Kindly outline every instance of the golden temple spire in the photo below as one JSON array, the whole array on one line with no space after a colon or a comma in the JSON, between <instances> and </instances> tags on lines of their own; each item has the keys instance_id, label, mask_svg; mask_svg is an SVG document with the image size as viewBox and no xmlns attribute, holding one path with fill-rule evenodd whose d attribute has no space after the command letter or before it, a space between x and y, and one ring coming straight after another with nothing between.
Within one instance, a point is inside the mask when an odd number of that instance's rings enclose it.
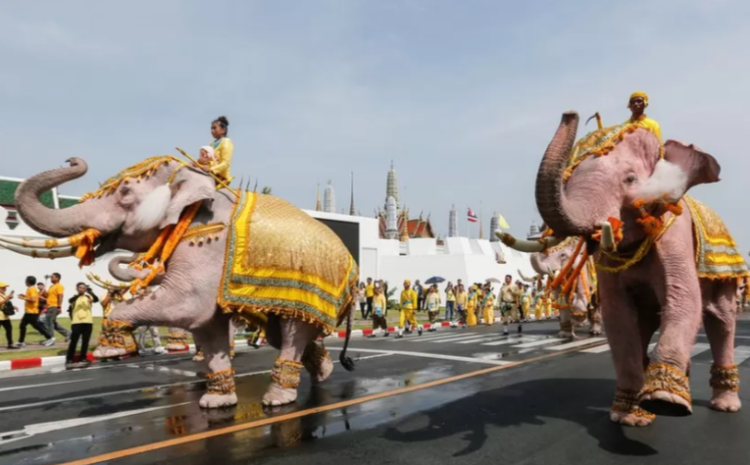
<instances>
[{"instance_id":1,"label":"golden temple spire","mask_svg":"<svg viewBox=\"0 0 750 465\"><path fill-rule=\"evenodd\" d=\"M317 211L321 211L322 208L321 205L320 186L318 182L317 189L317 197L315 210Z\"/></svg>"}]
</instances>

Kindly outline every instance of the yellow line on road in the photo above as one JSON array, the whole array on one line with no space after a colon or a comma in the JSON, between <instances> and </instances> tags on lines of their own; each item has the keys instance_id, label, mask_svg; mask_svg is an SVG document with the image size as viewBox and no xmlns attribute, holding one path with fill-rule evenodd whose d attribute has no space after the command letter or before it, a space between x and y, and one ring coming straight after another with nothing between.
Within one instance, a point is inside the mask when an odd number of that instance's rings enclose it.
<instances>
[{"instance_id":1,"label":"yellow line on road","mask_svg":"<svg viewBox=\"0 0 750 465\"><path fill-rule=\"evenodd\" d=\"M195 434L148 444L65 463L60 465L89 465L123 458L143 453L189 443L284 421L381 399L430 388L503 370L555 357L600 345L599 343L572 348L564 351L542 355L506 365L496 366L451 377L383 392L362 397L273 417Z\"/></svg>"}]
</instances>

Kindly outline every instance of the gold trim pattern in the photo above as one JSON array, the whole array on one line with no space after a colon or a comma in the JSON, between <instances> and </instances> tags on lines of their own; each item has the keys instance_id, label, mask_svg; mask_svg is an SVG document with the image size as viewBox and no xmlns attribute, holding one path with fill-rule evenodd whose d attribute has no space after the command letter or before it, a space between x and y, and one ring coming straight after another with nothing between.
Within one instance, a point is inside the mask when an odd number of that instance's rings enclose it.
<instances>
[{"instance_id":1,"label":"gold trim pattern","mask_svg":"<svg viewBox=\"0 0 750 465\"><path fill-rule=\"evenodd\" d=\"M129 323L121 321L105 320L102 323L102 329L98 341L101 346L121 348L125 349L128 354L137 353L137 347L133 332L136 328Z\"/></svg>"},{"instance_id":2,"label":"gold trim pattern","mask_svg":"<svg viewBox=\"0 0 750 465\"><path fill-rule=\"evenodd\" d=\"M314 374L318 374L322 364L326 359L330 360L329 352L322 345L312 342L306 348L302 357L302 364L309 373Z\"/></svg>"},{"instance_id":3,"label":"gold trim pattern","mask_svg":"<svg viewBox=\"0 0 750 465\"><path fill-rule=\"evenodd\" d=\"M690 404L692 402L688 377L682 371L675 367L665 363L652 363L647 368L645 373L644 386L641 391L640 395L650 394L657 391L665 391L676 395L684 399Z\"/></svg>"},{"instance_id":4,"label":"gold trim pattern","mask_svg":"<svg viewBox=\"0 0 750 465\"><path fill-rule=\"evenodd\" d=\"M82 203L92 198L100 198L114 192L122 183L126 183L133 179L139 182L143 179L147 179L155 173L162 166L171 162L175 162L182 166L186 163L170 155L161 155L148 158L120 172L116 175L104 182L98 190L88 193L81 197L78 203Z\"/></svg>"},{"instance_id":5,"label":"gold trim pattern","mask_svg":"<svg viewBox=\"0 0 750 465\"><path fill-rule=\"evenodd\" d=\"M285 389L297 389L300 382L300 372L304 364L288 360L277 358L274 365L271 375L271 380L276 384Z\"/></svg>"},{"instance_id":6,"label":"gold trim pattern","mask_svg":"<svg viewBox=\"0 0 750 465\"><path fill-rule=\"evenodd\" d=\"M611 409L612 411L621 413L632 414L638 417L645 418L652 420L656 418L655 414L646 411L640 408L638 404L639 400L639 393L636 391L628 391L617 388Z\"/></svg>"},{"instance_id":7,"label":"gold trim pattern","mask_svg":"<svg viewBox=\"0 0 750 465\"><path fill-rule=\"evenodd\" d=\"M220 236L220 234L227 226L223 223L211 223L211 224L191 226L183 235L180 240L180 242L190 240L191 244L202 243L205 241L218 240Z\"/></svg>"},{"instance_id":8,"label":"gold trim pattern","mask_svg":"<svg viewBox=\"0 0 750 465\"><path fill-rule=\"evenodd\" d=\"M738 365L720 366L713 364L711 370L710 387L717 389L725 389L734 392L738 392L740 387L740 377Z\"/></svg>"},{"instance_id":9,"label":"gold trim pattern","mask_svg":"<svg viewBox=\"0 0 750 465\"><path fill-rule=\"evenodd\" d=\"M228 369L208 374L206 376L207 392L208 394L219 395L227 395L235 392L236 388L234 376L235 374L235 370L231 368Z\"/></svg>"}]
</instances>

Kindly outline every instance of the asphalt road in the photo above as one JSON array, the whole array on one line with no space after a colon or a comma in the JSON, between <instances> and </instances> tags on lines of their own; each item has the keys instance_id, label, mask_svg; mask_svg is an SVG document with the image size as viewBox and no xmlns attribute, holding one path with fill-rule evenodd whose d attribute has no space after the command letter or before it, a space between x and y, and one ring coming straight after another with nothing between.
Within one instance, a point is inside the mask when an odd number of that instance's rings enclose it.
<instances>
[{"instance_id":1,"label":"asphalt road","mask_svg":"<svg viewBox=\"0 0 750 465\"><path fill-rule=\"evenodd\" d=\"M651 427L636 429L610 424L607 413L614 393L614 378L611 356L604 338L590 338L572 344L556 339L556 323L526 324L523 336L502 337L499 326L452 329L396 340L392 338L352 339L349 355L359 359L355 372L349 373L337 366L331 378L320 386L312 386L304 374L298 403L270 411L259 405L276 352L269 348L240 352L234 361L240 404L232 410L205 412L196 405L205 385L198 376L201 367L186 355L134 359L73 371L37 369L12 372L0 378L0 464L59 464L120 451L120 458L105 461L114 464L221 464L226 463L305 464L482 463L515 464L642 464L750 464L750 450L744 441L750 431L750 416L744 411L738 414L722 414L708 410L710 354L705 337L699 337L693 354L692 385L695 414L684 418L659 417ZM750 374L750 321L739 321L736 354L745 380ZM335 359L340 342L327 344ZM142 446L152 449L146 452L126 450Z\"/></svg>"}]
</instances>

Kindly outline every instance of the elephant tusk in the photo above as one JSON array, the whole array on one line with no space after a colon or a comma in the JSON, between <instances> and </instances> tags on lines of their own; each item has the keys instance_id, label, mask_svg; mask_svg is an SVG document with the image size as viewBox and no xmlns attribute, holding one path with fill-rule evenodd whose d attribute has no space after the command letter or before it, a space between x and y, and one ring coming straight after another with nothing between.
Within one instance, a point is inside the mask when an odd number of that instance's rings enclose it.
<instances>
[{"instance_id":1,"label":"elephant tusk","mask_svg":"<svg viewBox=\"0 0 750 465\"><path fill-rule=\"evenodd\" d=\"M553 236L549 236L537 241L519 240L507 233L500 231L496 231L495 233L502 243L515 250L528 253L534 253L541 252L560 243L564 239L559 239Z\"/></svg>"},{"instance_id":2,"label":"elephant tusk","mask_svg":"<svg viewBox=\"0 0 750 465\"><path fill-rule=\"evenodd\" d=\"M123 283L115 283L109 280L106 280L95 274L87 271L86 275L89 280L98 286L102 288L110 290L113 289L126 289L130 287L132 283L131 282Z\"/></svg>"},{"instance_id":3,"label":"elephant tusk","mask_svg":"<svg viewBox=\"0 0 750 465\"><path fill-rule=\"evenodd\" d=\"M35 258L42 258L51 259L69 257L74 256L76 251L74 247L70 247L58 249L42 250L30 249L19 246L0 242L0 247L22 255L29 256Z\"/></svg>"},{"instance_id":4,"label":"elephant tusk","mask_svg":"<svg viewBox=\"0 0 750 465\"><path fill-rule=\"evenodd\" d=\"M601 238L600 245L602 249L606 252L614 252L616 249L616 245L613 230L611 224L608 222L601 222Z\"/></svg>"},{"instance_id":5,"label":"elephant tusk","mask_svg":"<svg viewBox=\"0 0 750 465\"><path fill-rule=\"evenodd\" d=\"M57 239L36 239L16 238L4 236L0 236L0 242L18 246L25 248L40 249L50 249L62 247L67 247L72 245L70 239L71 238Z\"/></svg>"}]
</instances>

